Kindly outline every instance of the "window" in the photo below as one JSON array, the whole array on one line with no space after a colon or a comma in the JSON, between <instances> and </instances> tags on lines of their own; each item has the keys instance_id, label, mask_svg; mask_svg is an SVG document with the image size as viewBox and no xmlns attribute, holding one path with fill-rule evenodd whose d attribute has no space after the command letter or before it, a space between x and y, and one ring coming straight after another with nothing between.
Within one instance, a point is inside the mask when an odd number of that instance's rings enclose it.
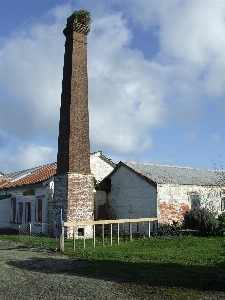
<instances>
[{"instance_id":1,"label":"window","mask_svg":"<svg viewBox=\"0 0 225 300\"><path fill-rule=\"evenodd\" d=\"M221 211L224 211L225 209L225 194L222 194L221 201Z\"/></svg>"},{"instance_id":2,"label":"window","mask_svg":"<svg viewBox=\"0 0 225 300\"><path fill-rule=\"evenodd\" d=\"M11 222L16 222L16 198L11 198Z\"/></svg>"},{"instance_id":3,"label":"window","mask_svg":"<svg viewBox=\"0 0 225 300\"><path fill-rule=\"evenodd\" d=\"M200 198L198 194L191 194L190 197L191 209L196 208L200 206Z\"/></svg>"},{"instance_id":4,"label":"window","mask_svg":"<svg viewBox=\"0 0 225 300\"><path fill-rule=\"evenodd\" d=\"M28 201L25 205L25 221L26 223L31 222L31 203L29 202Z\"/></svg>"},{"instance_id":5,"label":"window","mask_svg":"<svg viewBox=\"0 0 225 300\"><path fill-rule=\"evenodd\" d=\"M42 196L41 198L37 198L36 207L36 221L38 222L42 222Z\"/></svg>"},{"instance_id":6,"label":"window","mask_svg":"<svg viewBox=\"0 0 225 300\"><path fill-rule=\"evenodd\" d=\"M18 204L18 221L17 219L18 223L22 223L23 219L23 204L24 203L20 202Z\"/></svg>"}]
</instances>

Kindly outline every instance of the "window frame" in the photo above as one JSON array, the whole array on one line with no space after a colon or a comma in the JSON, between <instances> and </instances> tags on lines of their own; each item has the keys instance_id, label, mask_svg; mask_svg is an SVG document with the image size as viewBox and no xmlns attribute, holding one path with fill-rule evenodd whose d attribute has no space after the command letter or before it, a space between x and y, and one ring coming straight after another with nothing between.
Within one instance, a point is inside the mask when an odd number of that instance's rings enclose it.
<instances>
[{"instance_id":1,"label":"window frame","mask_svg":"<svg viewBox=\"0 0 225 300\"><path fill-rule=\"evenodd\" d=\"M13 223L16 223L17 210L16 203L16 197L12 197L14 198L11 198L11 221L9 222Z\"/></svg>"},{"instance_id":2,"label":"window frame","mask_svg":"<svg viewBox=\"0 0 225 300\"><path fill-rule=\"evenodd\" d=\"M24 205L23 205L24 203L20 201L19 203L18 201L18 208L17 219L17 223L23 223L24 211Z\"/></svg>"},{"instance_id":3,"label":"window frame","mask_svg":"<svg viewBox=\"0 0 225 300\"><path fill-rule=\"evenodd\" d=\"M32 218L31 209L31 202L25 202L25 223L30 223ZM28 219L27 214L29 216L29 220L26 219ZM28 208L29 206L29 210Z\"/></svg>"},{"instance_id":4,"label":"window frame","mask_svg":"<svg viewBox=\"0 0 225 300\"><path fill-rule=\"evenodd\" d=\"M35 215L35 222L40 223L42 223L43 219L43 196L36 196L36 200ZM40 205L41 202L41 207Z\"/></svg>"},{"instance_id":5,"label":"window frame","mask_svg":"<svg viewBox=\"0 0 225 300\"><path fill-rule=\"evenodd\" d=\"M225 211L225 194L221 194L221 211Z\"/></svg>"},{"instance_id":6,"label":"window frame","mask_svg":"<svg viewBox=\"0 0 225 300\"><path fill-rule=\"evenodd\" d=\"M191 193L189 194L190 206L191 209L198 208L200 207L201 203L200 195L196 192ZM199 203L195 204L194 203L194 202L192 198L192 197L195 198L193 197L198 197L198 201L194 200Z\"/></svg>"}]
</instances>

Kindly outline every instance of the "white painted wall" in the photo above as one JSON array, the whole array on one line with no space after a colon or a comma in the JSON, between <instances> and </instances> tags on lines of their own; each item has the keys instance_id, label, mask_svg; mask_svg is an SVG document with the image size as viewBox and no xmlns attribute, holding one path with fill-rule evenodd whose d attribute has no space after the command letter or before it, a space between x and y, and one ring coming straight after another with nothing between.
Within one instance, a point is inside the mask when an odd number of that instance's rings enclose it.
<instances>
[{"instance_id":1,"label":"white painted wall","mask_svg":"<svg viewBox=\"0 0 225 300\"><path fill-rule=\"evenodd\" d=\"M30 195L24 196L22 193L32 187L25 186L27 187L17 187L8 189L7 193L12 194L11 198L3 199L5 200L0 200L0 227L4 228L5 227L9 227L13 228L18 229L18 223L11 222L11 216L12 212L11 203L11 199L14 198L16 199L16 216L18 213L18 203L21 202L23 203L23 217L22 222L25 222L25 204L30 201L31 205L31 222L35 222L37 221L36 217L37 213L37 196L42 196L42 223L48 222L49 218L48 217L48 202L52 201L52 196L53 190L48 186L44 186L41 184L32 188L35 190L35 195ZM0 191L0 195L4 195L5 191ZM52 207L49 209L52 210Z\"/></svg>"},{"instance_id":2,"label":"white painted wall","mask_svg":"<svg viewBox=\"0 0 225 300\"><path fill-rule=\"evenodd\" d=\"M7 199L0 200L0 227L3 228L9 228L10 226L10 217L9 219L11 207L10 202L11 202L11 198L5 198Z\"/></svg>"},{"instance_id":3,"label":"white painted wall","mask_svg":"<svg viewBox=\"0 0 225 300\"><path fill-rule=\"evenodd\" d=\"M97 181L100 181L106 177L109 173L113 171L114 167L112 164L105 159L104 158L101 154L101 152L97 152L93 154L91 154L90 158L90 162L91 170L92 174L93 174Z\"/></svg>"},{"instance_id":4,"label":"white painted wall","mask_svg":"<svg viewBox=\"0 0 225 300\"><path fill-rule=\"evenodd\" d=\"M109 204L111 205L114 210L116 215L116 219L133 218L148 218L157 216L156 194L156 188L147 182L139 176L122 165L113 175L112 173L111 182L112 188L111 188Z\"/></svg>"}]
</instances>

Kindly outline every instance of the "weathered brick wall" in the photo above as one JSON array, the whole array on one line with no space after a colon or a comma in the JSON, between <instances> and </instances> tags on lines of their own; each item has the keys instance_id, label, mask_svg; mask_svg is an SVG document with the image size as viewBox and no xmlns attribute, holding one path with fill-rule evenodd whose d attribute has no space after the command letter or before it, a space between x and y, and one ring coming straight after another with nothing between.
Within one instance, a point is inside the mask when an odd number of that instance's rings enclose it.
<instances>
[{"instance_id":1,"label":"weathered brick wall","mask_svg":"<svg viewBox=\"0 0 225 300\"><path fill-rule=\"evenodd\" d=\"M190 199L190 194L194 193L200 196L200 206L206 208L213 212L217 215L221 213L221 192L225 187L211 186L183 185L175 185L165 184L157 186L158 211L158 215L161 224L169 224L173 221L182 222L183 218L183 213L188 210L191 206Z\"/></svg>"},{"instance_id":2,"label":"weathered brick wall","mask_svg":"<svg viewBox=\"0 0 225 300\"><path fill-rule=\"evenodd\" d=\"M55 186L54 201L55 219L58 221L61 207L63 210L63 220L68 222L86 220L93 220L94 216L94 188L93 175L91 174L90 163L89 121L88 102L88 88L87 65L87 35L90 30L83 25L76 23L74 14L67 19L67 25L63 32L66 36L63 77L60 116L57 165L57 176L55 176ZM71 238L71 230L67 230L67 235Z\"/></svg>"},{"instance_id":3,"label":"weathered brick wall","mask_svg":"<svg viewBox=\"0 0 225 300\"><path fill-rule=\"evenodd\" d=\"M87 36L88 32L78 29L74 24L74 17L67 18L67 26L64 32L66 37L63 74L62 90L60 116L58 147L57 169L57 173L73 172L90 173L90 153L89 130L88 96L87 58Z\"/></svg>"}]
</instances>

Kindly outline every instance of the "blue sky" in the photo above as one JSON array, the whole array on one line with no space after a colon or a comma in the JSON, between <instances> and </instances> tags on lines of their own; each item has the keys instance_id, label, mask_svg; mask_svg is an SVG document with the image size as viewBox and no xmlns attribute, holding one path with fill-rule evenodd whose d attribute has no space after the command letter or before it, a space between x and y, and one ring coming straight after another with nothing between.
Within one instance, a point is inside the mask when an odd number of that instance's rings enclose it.
<instances>
[{"instance_id":1,"label":"blue sky","mask_svg":"<svg viewBox=\"0 0 225 300\"><path fill-rule=\"evenodd\" d=\"M224 131L225 117L225 18L225 1L211 0L138 0L72 0L0 0L0 172L9 173L49 163L56 161L61 88L65 39L62 32L66 24L66 18L70 16L74 10L85 9L90 11L93 21L88 39L89 107L91 152L100 151L117 163L121 160L204 168L225 167L225 135Z\"/></svg>"}]
</instances>

